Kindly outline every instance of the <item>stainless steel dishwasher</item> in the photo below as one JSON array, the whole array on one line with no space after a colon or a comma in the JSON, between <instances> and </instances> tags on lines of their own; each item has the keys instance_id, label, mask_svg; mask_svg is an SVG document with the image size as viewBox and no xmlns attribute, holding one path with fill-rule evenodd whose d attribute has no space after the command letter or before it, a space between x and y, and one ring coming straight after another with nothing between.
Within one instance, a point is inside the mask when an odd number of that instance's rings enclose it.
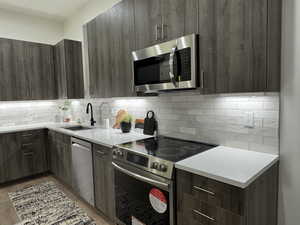
<instances>
[{"instance_id":1,"label":"stainless steel dishwasher","mask_svg":"<svg viewBox=\"0 0 300 225\"><path fill-rule=\"evenodd\" d=\"M72 172L73 184L76 192L86 201L93 206L95 205L94 198L94 193L93 170L93 165L92 148L92 144L88 142L78 139L72 137Z\"/></svg>"}]
</instances>

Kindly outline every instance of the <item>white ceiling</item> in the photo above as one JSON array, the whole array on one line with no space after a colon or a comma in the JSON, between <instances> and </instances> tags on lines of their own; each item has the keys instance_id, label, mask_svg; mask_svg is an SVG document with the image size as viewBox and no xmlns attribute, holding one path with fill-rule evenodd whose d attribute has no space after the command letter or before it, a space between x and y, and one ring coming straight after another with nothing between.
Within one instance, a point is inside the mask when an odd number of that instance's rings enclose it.
<instances>
[{"instance_id":1,"label":"white ceiling","mask_svg":"<svg viewBox=\"0 0 300 225\"><path fill-rule=\"evenodd\" d=\"M40 16L60 21L64 20L74 13L86 4L90 0L0 0L0 8L17 12L30 15Z\"/></svg>"}]
</instances>

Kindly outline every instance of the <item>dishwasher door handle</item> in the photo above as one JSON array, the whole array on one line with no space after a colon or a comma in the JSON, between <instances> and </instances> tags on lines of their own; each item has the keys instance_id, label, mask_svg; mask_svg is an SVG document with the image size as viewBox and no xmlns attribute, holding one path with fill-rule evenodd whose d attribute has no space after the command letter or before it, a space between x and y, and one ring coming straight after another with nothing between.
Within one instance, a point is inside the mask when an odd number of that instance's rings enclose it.
<instances>
[{"instance_id":1,"label":"dishwasher door handle","mask_svg":"<svg viewBox=\"0 0 300 225\"><path fill-rule=\"evenodd\" d=\"M77 150L77 149L89 151L90 153L91 149L85 146L75 143L73 143L72 146L72 150Z\"/></svg>"},{"instance_id":2,"label":"dishwasher door handle","mask_svg":"<svg viewBox=\"0 0 300 225\"><path fill-rule=\"evenodd\" d=\"M163 187L168 189L169 188L169 184L148 178L132 172L126 169L121 167L115 163L113 161L112 163L113 167L122 172L128 175L129 176L130 176L137 179L138 180L151 184Z\"/></svg>"}]
</instances>

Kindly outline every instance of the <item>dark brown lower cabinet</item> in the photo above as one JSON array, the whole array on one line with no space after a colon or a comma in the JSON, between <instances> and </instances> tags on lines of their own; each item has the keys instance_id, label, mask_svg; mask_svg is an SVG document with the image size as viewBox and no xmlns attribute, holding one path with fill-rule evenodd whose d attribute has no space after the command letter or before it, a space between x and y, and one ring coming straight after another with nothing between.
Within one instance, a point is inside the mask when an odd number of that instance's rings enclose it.
<instances>
[{"instance_id":1,"label":"dark brown lower cabinet","mask_svg":"<svg viewBox=\"0 0 300 225\"><path fill-rule=\"evenodd\" d=\"M111 164L112 160L111 149L103 146L97 145L93 145L94 170L94 175L95 197L95 207L99 210L110 219L113 220L114 216L114 210L113 179L112 166Z\"/></svg>"},{"instance_id":2,"label":"dark brown lower cabinet","mask_svg":"<svg viewBox=\"0 0 300 225\"><path fill-rule=\"evenodd\" d=\"M243 189L183 171L177 169L177 224L180 225L277 225L277 204L278 182L278 163L263 174L247 188Z\"/></svg>"},{"instance_id":3,"label":"dark brown lower cabinet","mask_svg":"<svg viewBox=\"0 0 300 225\"><path fill-rule=\"evenodd\" d=\"M52 131L49 131L48 134L49 149L50 161L50 170L58 179L62 181L66 184L70 186L73 186L72 177L72 163L71 142L71 137L67 135Z\"/></svg>"},{"instance_id":4,"label":"dark brown lower cabinet","mask_svg":"<svg viewBox=\"0 0 300 225\"><path fill-rule=\"evenodd\" d=\"M0 176L0 183L11 181L33 175L45 172L47 171L46 147L45 142L46 134L44 130L36 130L34 131L30 131L14 133L2 134L0 136L0 157L1 155L0 164L1 162L0 169L1 169Z\"/></svg>"}]
</instances>

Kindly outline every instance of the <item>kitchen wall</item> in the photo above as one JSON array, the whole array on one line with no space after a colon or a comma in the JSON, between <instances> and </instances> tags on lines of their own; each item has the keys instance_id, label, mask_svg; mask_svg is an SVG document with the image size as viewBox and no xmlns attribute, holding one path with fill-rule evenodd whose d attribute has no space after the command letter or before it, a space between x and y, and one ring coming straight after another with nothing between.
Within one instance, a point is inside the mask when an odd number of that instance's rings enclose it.
<instances>
[{"instance_id":1,"label":"kitchen wall","mask_svg":"<svg viewBox=\"0 0 300 225\"><path fill-rule=\"evenodd\" d=\"M48 19L36 16L32 16L26 15L21 12L17 12L9 11L4 9L0 9L0 38L5 38L36 42L48 44L54 44L61 40L63 36L64 28L63 23Z\"/></svg>"},{"instance_id":2,"label":"kitchen wall","mask_svg":"<svg viewBox=\"0 0 300 225\"><path fill-rule=\"evenodd\" d=\"M196 92L174 92L176 93L163 94L158 97L138 98L108 99L94 99L72 100L71 109L69 113L74 121L89 122L89 117L85 112L85 107L88 102L93 102L95 113L95 118L100 124L100 118L111 118L111 125L114 121L114 117L119 109L126 109L136 118L144 118L147 110L152 110L156 113L159 124L159 133L165 135L193 140L200 141L263 152L278 154L279 95L275 93L265 95L261 93L234 95L210 95L204 96L200 95ZM0 103L0 126L19 124L25 124L39 122L60 122L62 114L58 108L65 101L46 101L30 102L8 103ZM248 123L253 118L254 122L254 128L249 128L245 127ZM108 103L100 106L104 102Z\"/></svg>"},{"instance_id":3,"label":"kitchen wall","mask_svg":"<svg viewBox=\"0 0 300 225\"><path fill-rule=\"evenodd\" d=\"M280 132L281 136L280 141L280 181L279 204L279 225L294 225L299 224L300 219L300 215L298 211L300 204L300 197L299 193L300 187L300 180L299 175L300 169L300 165L299 161L300 157L300 78L300 0L284 0L283 19L283 41L282 64L282 79L281 83L282 87L281 98L281 111Z\"/></svg>"}]
</instances>

